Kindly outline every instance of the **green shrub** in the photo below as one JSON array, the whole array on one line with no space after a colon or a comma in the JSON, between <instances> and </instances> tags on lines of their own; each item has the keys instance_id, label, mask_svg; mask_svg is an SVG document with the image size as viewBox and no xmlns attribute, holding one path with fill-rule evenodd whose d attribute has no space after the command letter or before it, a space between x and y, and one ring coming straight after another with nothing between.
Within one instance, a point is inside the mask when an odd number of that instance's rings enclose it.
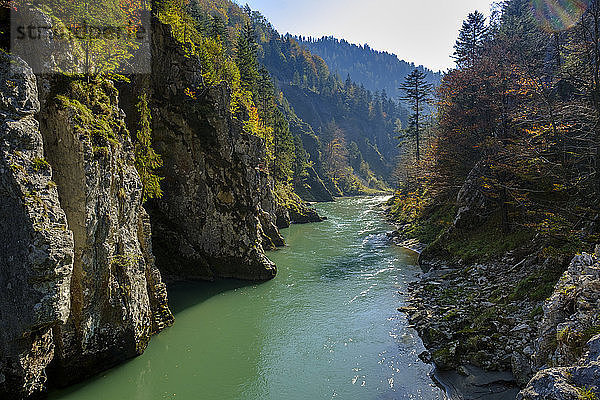
<instances>
[{"instance_id":1,"label":"green shrub","mask_svg":"<svg viewBox=\"0 0 600 400\"><path fill-rule=\"evenodd\" d=\"M155 152L152 146L151 113L149 108L146 94L142 94L139 98L137 109L139 113L139 122L135 140L135 166L142 181L143 189L142 201L144 202L149 199L162 197L162 191L160 185L162 178L155 173L163 164L161 156Z\"/></svg>"},{"instance_id":2,"label":"green shrub","mask_svg":"<svg viewBox=\"0 0 600 400\"><path fill-rule=\"evenodd\" d=\"M33 169L38 172L43 170L46 171L50 169L50 165L45 159L37 157L33 159Z\"/></svg>"},{"instance_id":3,"label":"green shrub","mask_svg":"<svg viewBox=\"0 0 600 400\"><path fill-rule=\"evenodd\" d=\"M598 398L594 391L592 389L585 387L587 388L579 388L578 391L578 396L579 400L598 400Z\"/></svg>"}]
</instances>

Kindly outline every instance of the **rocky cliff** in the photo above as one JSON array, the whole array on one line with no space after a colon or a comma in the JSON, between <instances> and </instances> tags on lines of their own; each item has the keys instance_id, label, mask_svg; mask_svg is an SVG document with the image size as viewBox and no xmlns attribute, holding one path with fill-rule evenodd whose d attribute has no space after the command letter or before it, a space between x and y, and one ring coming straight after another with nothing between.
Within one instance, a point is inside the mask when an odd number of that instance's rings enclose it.
<instances>
[{"instance_id":1,"label":"rocky cliff","mask_svg":"<svg viewBox=\"0 0 600 400\"><path fill-rule=\"evenodd\" d=\"M104 75L83 77L58 73L37 76L24 60L2 52L0 66L0 230L3 240L0 247L0 398L29 398L44 392L51 385L66 385L106 369L144 351L151 336L173 323L162 274L174 279L202 279L231 278L263 280L274 278L276 268L263 251L285 245L278 229L295 222L320 221L320 217L295 195L292 202L284 204L268 171L264 167L265 141L244 131L244 115L233 115L230 109L230 91L226 84L208 87L203 83L201 62L175 40L169 26L154 20L152 39L152 74L122 81L118 86ZM135 101L142 91L147 95L153 122L153 145L165 163L159 172L163 196L143 205L144 188L136 166L136 137L130 132L137 127ZM76 50L54 48L48 37L40 38L38 54L57 62L77 59ZM55 21L39 11L25 10L18 16L25 24L35 20L51 25ZM56 65L47 65L39 58L35 68L56 71Z\"/></svg>"},{"instance_id":2,"label":"rocky cliff","mask_svg":"<svg viewBox=\"0 0 600 400\"><path fill-rule=\"evenodd\" d=\"M38 83L30 68L18 58L3 54L0 75L2 106L1 203L0 226L6 239L0 252L2 298L0 305L0 317L3 327L0 342L0 392L15 399L35 395L51 384L66 384L98 372L144 351L151 335L172 323L173 317L167 305L166 290L152 256L149 222L142 205L142 185L133 163L133 150L112 83L108 81L85 84L80 81L43 82L53 88L53 97L44 98L44 110L39 109Z\"/></svg>"},{"instance_id":3,"label":"rocky cliff","mask_svg":"<svg viewBox=\"0 0 600 400\"><path fill-rule=\"evenodd\" d=\"M600 245L595 254L583 254L575 257L557 285L551 297L544 303L544 316L539 327L539 337L536 342L534 358L535 368L539 371L520 395L520 399L534 400L545 399L591 399L600 396L600 335L600 316L598 312L600 301Z\"/></svg>"},{"instance_id":4,"label":"rocky cliff","mask_svg":"<svg viewBox=\"0 0 600 400\"><path fill-rule=\"evenodd\" d=\"M174 39L169 26L154 20L153 46L152 105L154 141L157 150L165 161L160 174L165 178L162 184L164 197L151 203L149 208L154 236L155 253L163 271L172 279L213 279L221 277L261 280L273 278L276 273L275 265L265 256L263 246L282 245L283 241L276 226L275 203L269 177L261 166L265 157L263 139L244 133L242 121L235 118L229 110L230 94L226 86L203 88L200 58L188 56L184 48ZM190 95L190 90L198 91L198 95Z\"/></svg>"},{"instance_id":5,"label":"rocky cliff","mask_svg":"<svg viewBox=\"0 0 600 400\"><path fill-rule=\"evenodd\" d=\"M167 306L166 291L154 262L151 250L147 215L142 205L142 185L134 164L133 147L118 103L117 92L112 83L106 79L86 84L76 81L67 85L68 89L63 94L49 100L40 117L48 161L54 167L54 177L70 228L74 235L74 267L71 282L71 314L66 324L55 328L57 352L51 371L61 383L69 383L143 352L151 335L173 322Z\"/></svg>"},{"instance_id":6,"label":"rocky cliff","mask_svg":"<svg viewBox=\"0 0 600 400\"><path fill-rule=\"evenodd\" d=\"M334 201L334 197L328 189L313 167L309 167L307 170L307 175L303 181L299 182L295 185L296 193L305 200L315 202L329 202Z\"/></svg>"},{"instance_id":7,"label":"rocky cliff","mask_svg":"<svg viewBox=\"0 0 600 400\"><path fill-rule=\"evenodd\" d=\"M53 329L66 322L70 314L70 283L74 262L73 235L67 226L67 218L59 202L58 189L52 180L53 170L44 158L44 144L35 115L39 110L35 77L29 67L20 59L2 54L0 60L0 190L0 287L0 398L18 398L38 393L46 383L45 368L54 357L55 343Z\"/></svg>"},{"instance_id":8,"label":"rocky cliff","mask_svg":"<svg viewBox=\"0 0 600 400\"><path fill-rule=\"evenodd\" d=\"M545 369L537 373L530 382L525 389L521 391L517 397L518 400L570 400L597 399L600 394L600 335L596 335L586 344L587 350L577 363L562 367L556 367Z\"/></svg>"}]
</instances>

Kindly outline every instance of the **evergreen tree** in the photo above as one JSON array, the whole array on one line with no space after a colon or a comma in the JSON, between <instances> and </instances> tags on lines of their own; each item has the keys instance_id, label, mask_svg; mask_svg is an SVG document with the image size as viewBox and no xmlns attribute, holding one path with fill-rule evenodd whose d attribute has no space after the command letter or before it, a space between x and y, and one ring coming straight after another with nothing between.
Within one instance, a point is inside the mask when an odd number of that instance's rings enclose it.
<instances>
[{"instance_id":1,"label":"evergreen tree","mask_svg":"<svg viewBox=\"0 0 600 400\"><path fill-rule=\"evenodd\" d=\"M270 124L273 122L273 114L275 107L274 101L275 91L274 85L271 77L267 70L263 67L261 67L258 72L258 79L256 85L256 89L254 93L254 101L258 108L262 119L266 122Z\"/></svg>"},{"instance_id":2,"label":"evergreen tree","mask_svg":"<svg viewBox=\"0 0 600 400\"><path fill-rule=\"evenodd\" d=\"M465 21L464 21L455 45L455 51L453 56L458 66L471 67L475 65L481 56L483 49L483 45L488 34L488 29L486 25L486 19L480 12L476 11L474 13L470 13Z\"/></svg>"},{"instance_id":3,"label":"evergreen tree","mask_svg":"<svg viewBox=\"0 0 600 400\"><path fill-rule=\"evenodd\" d=\"M273 114L274 142L274 152L276 156L273 160L271 168L274 178L277 182L288 183L293 176L294 170L294 163L296 158L294 138L291 133L289 127L289 123L286 121L285 116L279 109L275 108Z\"/></svg>"},{"instance_id":4,"label":"evergreen tree","mask_svg":"<svg viewBox=\"0 0 600 400\"><path fill-rule=\"evenodd\" d=\"M252 18L252 11L249 5L246 3L244 7L244 13L250 18Z\"/></svg>"},{"instance_id":5,"label":"evergreen tree","mask_svg":"<svg viewBox=\"0 0 600 400\"><path fill-rule=\"evenodd\" d=\"M237 62L243 87L251 92L255 88L259 79L257 55L257 51L258 45L256 41L254 28L250 23L246 23L238 38L237 47Z\"/></svg>"},{"instance_id":6,"label":"evergreen tree","mask_svg":"<svg viewBox=\"0 0 600 400\"><path fill-rule=\"evenodd\" d=\"M190 21L195 27L197 31L201 34L206 34L210 33L210 28L211 18L202 10L197 1L190 1L186 6L185 10L187 14L191 20Z\"/></svg>"},{"instance_id":7,"label":"evergreen tree","mask_svg":"<svg viewBox=\"0 0 600 400\"><path fill-rule=\"evenodd\" d=\"M353 86L353 82L349 74L348 73L345 83L345 88L348 89L352 87Z\"/></svg>"},{"instance_id":8,"label":"evergreen tree","mask_svg":"<svg viewBox=\"0 0 600 400\"><path fill-rule=\"evenodd\" d=\"M415 137L416 147L416 159L419 163L421 156L420 149L422 113L425 105L429 103L433 85L427 83L426 77L424 73L417 69L415 69L411 74L406 77L404 83L399 87L405 94L400 98L409 103L413 112L410 119L410 134Z\"/></svg>"},{"instance_id":9,"label":"evergreen tree","mask_svg":"<svg viewBox=\"0 0 600 400\"><path fill-rule=\"evenodd\" d=\"M216 15L211 18L210 29L210 36L217 41L222 42L225 36L227 31L223 19L219 16Z\"/></svg>"}]
</instances>

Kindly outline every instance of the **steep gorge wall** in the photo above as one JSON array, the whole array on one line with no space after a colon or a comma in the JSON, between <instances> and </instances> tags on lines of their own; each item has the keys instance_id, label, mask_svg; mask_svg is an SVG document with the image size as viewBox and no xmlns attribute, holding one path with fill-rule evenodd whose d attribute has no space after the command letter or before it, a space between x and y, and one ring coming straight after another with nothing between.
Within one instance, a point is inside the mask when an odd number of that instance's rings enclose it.
<instances>
[{"instance_id":1,"label":"steep gorge wall","mask_svg":"<svg viewBox=\"0 0 600 400\"><path fill-rule=\"evenodd\" d=\"M144 352L151 335L172 323L173 318L167 306L166 291L149 250L144 248L149 242L146 213L142 206L142 185L134 165L133 147L118 104L117 92L110 82L103 82L97 90L105 96L105 116L111 123L106 135L113 139L100 144L90 120L86 119L86 107L75 99L64 100L50 99L40 117L48 161L56 168L54 176L70 227L74 232L75 252L73 275L71 282L71 314L66 324L55 328L57 353L51 370L57 382L67 384Z\"/></svg>"},{"instance_id":2,"label":"steep gorge wall","mask_svg":"<svg viewBox=\"0 0 600 400\"><path fill-rule=\"evenodd\" d=\"M255 280L272 279L276 273L275 265L264 255L263 245L284 244L275 224L278 212L269 177L260 167L265 159L264 144L261 138L244 133L242 121L234 118L229 109L229 90L224 86L206 89L195 98L186 94L186 89L200 92L203 88L200 59L193 57L187 57L183 48L173 37L169 26L153 20L153 56L152 89L153 139L156 150L163 156L164 166L159 173L166 178L162 182L164 197L151 203L149 209L153 228L155 253L165 274L174 279L213 279L221 277Z\"/></svg>"},{"instance_id":3,"label":"steep gorge wall","mask_svg":"<svg viewBox=\"0 0 600 400\"><path fill-rule=\"evenodd\" d=\"M10 55L0 56L0 233L5 239L0 245L0 398L27 398L42 393L50 386L71 384L143 352L151 335L173 323L162 273L173 279L212 279L226 277L263 281L275 277L276 268L263 251L285 244L278 230L292 222L308 222L322 219L311 209L287 209L275 196L273 178L264 170L265 150L263 139L244 133L243 124L229 111L229 89L225 86L211 87L196 99L187 95L185 90L203 88L199 59L188 56L171 34L169 27L154 20L153 51L154 56L149 97L153 118L154 146L164 160L162 188L165 196L148 204L149 216L142 205L142 183L134 165L134 148L119 98L131 101L135 91L132 83L129 93L119 93L109 79L80 80L60 75L36 77L26 63ZM35 17L52 22L36 11Z\"/></svg>"},{"instance_id":4,"label":"steep gorge wall","mask_svg":"<svg viewBox=\"0 0 600 400\"><path fill-rule=\"evenodd\" d=\"M99 90L107 102L100 115L98 109L91 110L65 92L62 97L43 98L44 108L40 111L37 85L53 87L47 92L56 94L65 84L47 81L38 82L27 64L15 57L3 55L0 65L1 107L0 228L3 239L0 255L0 397L23 398L39 394L50 385L68 384L98 372L143 352L151 335L172 323L173 317L168 307L166 288L154 263L148 217L142 206L142 184L133 164L133 149L114 90L109 82ZM107 146L98 146L97 123L102 117L109 123L111 139Z\"/></svg>"},{"instance_id":5,"label":"steep gorge wall","mask_svg":"<svg viewBox=\"0 0 600 400\"><path fill-rule=\"evenodd\" d=\"M30 68L20 59L1 54L0 61L0 197L0 295L0 398L20 398L39 392L46 383L45 368L54 355L54 345L53 328L65 322L70 314L70 299L69 288L73 264L73 235L67 228L66 215L60 206L58 192L51 180L52 170L44 161L43 141L34 114L39 111L36 80Z\"/></svg>"}]
</instances>

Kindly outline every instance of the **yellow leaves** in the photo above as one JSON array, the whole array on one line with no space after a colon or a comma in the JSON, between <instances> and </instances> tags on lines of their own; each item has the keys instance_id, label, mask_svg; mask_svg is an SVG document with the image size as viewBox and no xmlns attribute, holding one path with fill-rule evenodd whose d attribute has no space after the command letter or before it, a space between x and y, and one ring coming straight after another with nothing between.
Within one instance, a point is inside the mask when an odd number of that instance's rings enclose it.
<instances>
[{"instance_id":1,"label":"yellow leaves","mask_svg":"<svg viewBox=\"0 0 600 400\"><path fill-rule=\"evenodd\" d=\"M546 124L544 125L537 125L532 127L528 129L524 129L524 133L531 138L534 139L538 138L549 133L551 133L555 130L551 124Z\"/></svg>"},{"instance_id":2,"label":"yellow leaves","mask_svg":"<svg viewBox=\"0 0 600 400\"><path fill-rule=\"evenodd\" d=\"M337 138L331 141L329 145L330 145L332 149L336 149L341 148L345 146L345 144L341 139L337 139Z\"/></svg>"},{"instance_id":3,"label":"yellow leaves","mask_svg":"<svg viewBox=\"0 0 600 400\"><path fill-rule=\"evenodd\" d=\"M429 197L423 192L415 190L404 194L402 193L396 193L394 199L394 203L392 207L393 213L402 220L408 222L415 220L421 216L425 208L429 203Z\"/></svg>"},{"instance_id":4,"label":"yellow leaves","mask_svg":"<svg viewBox=\"0 0 600 400\"><path fill-rule=\"evenodd\" d=\"M267 153L267 157L270 162L274 157L273 151L274 141L273 128L262 121L259 115L257 107L252 103L248 105L248 120L243 122L244 130L248 133L261 138L265 141L265 145Z\"/></svg>"},{"instance_id":5,"label":"yellow leaves","mask_svg":"<svg viewBox=\"0 0 600 400\"><path fill-rule=\"evenodd\" d=\"M186 2L181 0L166 0L160 3L160 8L157 14L160 21L163 23L171 26L173 37L182 44L188 56L195 56L200 54L202 47L206 44L201 34L196 27L196 21L189 14L186 10Z\"/></svg>"},{"instance_id":6,"label":"yellow leaves","mask_svg":"<svg viewBox=\"0 0 600 400\"><path fill-rule=\"evenodd\" d=\"M191 98L192 99L196 100L197 99L197 95L195 91L191 90L188 86L188 88L186 88L184 92L186 96Z\"/></svg>"},{"instance_id":7,"label":"yellow leaves","mask_svg":"<svg viewBox=\"0 0 600 400\"><path fill-rule=\"evenodd\" d=\"M44 11L49 13L58 29L55 40L64 40L79 47L79 57L85 58L84 72L94 74L109 73L121 68L133 68L127 61L139 50L142 43L148 40L148 33L144 27L145 11L149 11L150 3L140 0L125 0L89 2L85 3L62 0L49 0L45 5Z\"/></svg>"},{"instance_id":8,"label":"yellow leaves","mask_svg":"<svg viewBox=\"0 0 600 400\"><path fill-rule=\"evenodd\" d=\"M118 3L118 7L125 16L126 20L130 21L130 27L133 28L142 24L141 16L142 12L149 9L149 3L139 0L120 0ZM134 33L135 29L130 31L130 33Z\"/></svg>"},{"instance_id":9,"label":"yellow leaves","mask_svg":"<svg viewBox=\"0 0 600 400\"><path fill-rule=\"evenodd\" d=\"M261 122L258 114L258 110L256 106L252 104L248 108L249 118L247 122L246 123L249 128L251 128L247 130L252 133L257 133L260 129Z\"/></svg>"}]
</instances>

